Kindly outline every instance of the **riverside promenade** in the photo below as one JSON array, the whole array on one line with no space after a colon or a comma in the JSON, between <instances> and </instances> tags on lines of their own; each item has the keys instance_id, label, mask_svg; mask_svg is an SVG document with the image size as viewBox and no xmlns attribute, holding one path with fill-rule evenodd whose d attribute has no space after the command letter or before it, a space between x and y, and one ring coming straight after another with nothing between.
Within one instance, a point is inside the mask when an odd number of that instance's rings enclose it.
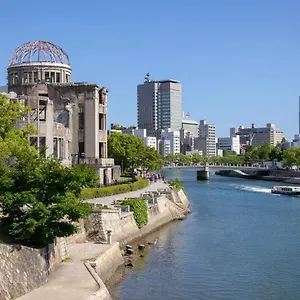
<instances>
[{"instance_id":1,"label":"riverside promenade","mask_svg":"<svg viewBox=\"0 0 300 300\"><path fill-rule=\"evenodd\" d=\"M104 253L114 245L104 244L95 244L93 241L88 243L80 243L69 245L68 249L70 261L61 263L56 270L51 273L48 278L48 282L36 289L16 299L19 300L82 300L89 299L91 295L99 289L98 285L83 263L89 259L94 258Z\"/></svg>"},{"instance_id":2,"label":"riverside promenade","mask_svg":"<svg viewBox=\"0 0 300 300\"><path fill-rule=\"evenodd\" d=\"M139 189L139 190L126 193L109 196L106 197L96 198L83 201L86 203L95 203L105 205L109 205L113 204L115 200L121 200L125 198L135 198L139 197L142 193L157 191L159 189L164 189L168 187L168 186L165 182L158 180L157 182L151 183L146 187L142 189Z\"/></svg>"},{"instance_id":3,"label":"riverside promenade","mask_svg":"<svg viewBox=\"0 0 300 300\"><path fill-rule=\"evenodd\" d=\"M36 289L16 299L19 300L84 300L93 299L92 295L98 291L99 286L89 272L84 264L84 262L99 256L109 250L114 244L100 244L92 242L80 243L68 245L68 251L70 259L68 262L63 262L49 275L47 283ZM162 188L166 188L168 185L162 181L158 181L150 184L147 187L136 191L111 196L88 200L84 202L93 203L100 203L104 205L110 205L116 200L134 197L139 197L141 193L144 193L148 191L155 191Z\"/></svg>"}]
</instances>

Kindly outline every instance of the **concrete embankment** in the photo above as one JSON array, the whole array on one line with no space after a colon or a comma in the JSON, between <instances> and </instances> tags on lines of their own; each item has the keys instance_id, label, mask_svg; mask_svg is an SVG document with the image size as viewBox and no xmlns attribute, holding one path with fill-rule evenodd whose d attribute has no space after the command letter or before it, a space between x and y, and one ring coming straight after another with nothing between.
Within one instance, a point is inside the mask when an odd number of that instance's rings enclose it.
<instances>
[{"instance_id":1,"label":"concrete embankment","mask_svg":"<svg viewBox=\"0 0 300 300\"><path fill-rule=\"evenodd\" d=\"M298 171L282 170L274 170L270 169L268 170L257 170L259 171L249 170L243 171L244 175L233 171L227 170L222 170L215 174L222 176L231 177L243 178L247 179L262 180L279 182L286 183L295 184L299 184L300 186L300 172Z\"/></svg>"},{"instance_id":2,"label":"concrete embankment","mask_svg":"<svg viewBox=\"0 0 300 300\"><path fill-rule=\"evenodd\" d=\"M122 246L147 235L174 220L178 220L183 218L190 212L188 208L189 202L184 192L181 190L179 191L169 191L148 199L148 223L141 228L136 225L134 218L133 213L129 211L122 211L122 208L113 209L95 209L86 221L86 232L87 236L98 242L107 243L109 239L116 244L108 252L103 254L94 260L90 261L90 264L102 280L102 285L110 279L119 266L125 262L121 252L120 246ZM103 295L107 294L105 286ZM98 298L102 300L106 298Z\"/></svg>"},{"instance_id":3,"label":"concrete embankment","mask_svg":"<svg viewBox=\"0 0 300 300\"><path fill-rule=\"evenodd\" d=\"M121 248L124 244L140 238L156 230L162 226L172 221L184 218L188 211L189 202L182 190L178 191L170 190L165 192L150 194L146 199L148 206L148 224L141 228L137 227L132 212L129 211L127 206L113 206L108 209L99 209L95 207L93 212L84 222L80 222L79 227L80 232L71 237L58 239L55 244L47 248L47 252L44 256L44 251L29 249L25 247L3 246L0 250L0 259L2 254L7 266L0 269L0 286L4 292L0 291L0 300L12 300L17 298L21 300L51 300L55 299L74 300L110 300L111 296L105 284L119 267L125 264L125 260ZM16 284L21 280L22 285ZM5 279L2 284L1 277ZM107 235L111 232L111 238Z\"/></svg>"},{"instance_id":4,"label":"concrete embankment","mask_svg":"<svg viewBox=\"0 0 300 300\"><path fill-rule=\"evenodd\" d=\"M108 241L108 231L110 231L112 242L118 242L123 245L133 240L141 237L176 219L182 219L188 212L189 201L181 189L180 191L172 191L156 196L151 196L148 200L148 224L140 228L136 225L133 213L124 207L119 208L117 207L109 209L94 209L86 221L86 233L88 238L95 241L107 243Z\"/></svg>"}]
</instances>

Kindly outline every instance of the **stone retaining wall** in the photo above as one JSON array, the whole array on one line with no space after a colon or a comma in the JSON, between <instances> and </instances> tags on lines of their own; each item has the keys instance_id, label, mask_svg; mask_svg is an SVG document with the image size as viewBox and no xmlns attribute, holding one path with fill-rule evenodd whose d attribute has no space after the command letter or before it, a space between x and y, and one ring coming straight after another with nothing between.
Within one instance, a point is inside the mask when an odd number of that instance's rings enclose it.
<instances>
[{"instance_id":1,"label":"stone retaining wall","mask_svg":"<svg viewBox=\"0 0 300 300\"><path fill-rule=\"evenodd\" d=\"M18 245L0 245L0 300L9 300L14 299L29 292L45 283L47 279L47 273L46 271L48 267L44 258L41 254L41 250Z\"/></svg>"},{"instance_id":2,"label":"stone retaining wall","mask_svg":"<svg viewBox=\"0 0 300 300\"><path fill-rule=\"evenodd\" d=\"M118 210L109 210L105 209L93 211L86 221L86 230L87 238L98 241L107 242L107 237L106 233L108 229L112 231L111 237L113 242L119 242L122 246L130 241L141 237L152 232L153 231L175 219L169 208L168 202L171 201L183 207L189 207L189 202L183 191L181 190L165 195L164 194L157 198L157 204L153 204L148 207L148 224L140 228L137 227L132 213L120 214Z\"/></svg>"}]
</instances>

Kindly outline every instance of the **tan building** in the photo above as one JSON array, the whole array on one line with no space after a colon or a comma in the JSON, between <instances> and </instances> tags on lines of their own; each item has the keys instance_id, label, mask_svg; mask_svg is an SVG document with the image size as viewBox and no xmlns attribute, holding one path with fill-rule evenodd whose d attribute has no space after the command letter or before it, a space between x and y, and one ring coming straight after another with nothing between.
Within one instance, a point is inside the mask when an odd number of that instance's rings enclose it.
<instances>
[{"instance_id":1,"label":"tan building","mask_svg":"<svg viewBox=\"0 0 300 300\"><path fill-rule=\"evenodd\" d=\"M238 128L231 128L230 130L231 136L238 135L240 136L240 143L242 146L245 145L249 145L258 146L264 143L264 142L268 142L271 146L275 146L279 143L281 142L284 137L284 135L283 131L275 127L275 124L269 123L265 126L267 127L263 127L257 128L253 123L251 127L245 127L241 126Z\"/></svg>"},{"instance_id":2,"label":"tan building","mask_svg":"<svg viewBox=\"0 0 300 300\"><path fill-rule=\"evenodd\" d=\"M25 123L32 123L36 128L38 133L30 137L31 143L39 149L46 149L46 156L53 155L61 160L66 165L85 163L95 168L100 176L100 184L108 184L120 178L120 166L114 166L114 160L107 157L107 130L106 126L107 114L107 98L108 92L107 88L94 84L72 82L72 70L66 52L54 44L42 41L35 41L23 45L15 50L8 68L8 90L10 97L22 102L31 107L32 111L25 120L21 121L17 126L21 126Z\"/></svg>"}]
</instances>

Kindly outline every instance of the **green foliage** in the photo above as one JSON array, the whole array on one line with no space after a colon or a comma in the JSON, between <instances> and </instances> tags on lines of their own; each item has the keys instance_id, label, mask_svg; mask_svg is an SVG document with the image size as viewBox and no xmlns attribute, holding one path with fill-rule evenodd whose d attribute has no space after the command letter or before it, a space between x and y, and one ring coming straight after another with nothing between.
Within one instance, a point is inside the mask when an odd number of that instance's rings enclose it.
<instances>
[{"instance_id":1,"label":"green foliage","mask_svg":"<svg viewBox=\"0 0 300 300\"><path fill-rule=\"evenodd\" d=\"M292 147L284 151L283 156L283 164L287 166L300 166L300 148L296 147Z\"/></svg>"},{"instance_id":2,"label":"green foliage","mask_svg":"<svg viewBox=\"0 0 300 300\"><path fill-rule=\"evenodd\" d=\"M55 159L40 158L25 162L21 161L17 163L11 173L12 185L1 186L0 197L0 205L3 214L2 221L3 226L14 239L18 241L30 244L43 245L54 242L55 237L61 237L70 235L76 232L77 228L72 222L76 221L80 218L87 216L90 212L90 207L82 202L79 198L81 189L80 180L88 182L80 177L72 168L63 167L59 161Z\"/></svg>"},{"instance_id":3,"label":"green foliage","mask_svg":"<svg viewBox=\"0 0 300 300\"><path fill-rule=\"evenodd\" d=\"M184 188L182 184L178 178L175 179L170 181L168 181L169 186L174 189L178 190L182 189L185 194L186 194L185 188Z\"/></svg>"},{"instance_id":4,"label":"green foliage","mask_svg":"<svg viewBox=\"0 0 300 300\"><path fill-rule=\"evenodd\" d=\"M80 164L78 165L77 165L72 168L73 174L77 179L76 179L79 186L83 188L90 187L95 187L99 182L99 178L95 169L91 168L84 164Z\"/></svg>"},{"instance_id":5,"label":"green foliage","mask_svg":"<svg viewBox=\"0 0 300 300\"><path fill-rule=\"evenodd\" d=\"M136 126L130 126L128 127L117 124L113 124L111 129L116 130L121 130L132 129L136 129Z\"/></svg>"},{"instance_id":6,"label":"green foliage","mask_svg":"<svg viewBox=\"0 0 300 300\"><path fill-rule=\"evenodd\" d=\"M139 228L148 223L148 215L147 204L145 200L141 199L127 199L123 201L122 200L122 205L129 205L134 217L136 223Z\"/></svg>"},{"instance_id":7,"label":"green foliage","mask_svg":"<svg viewBox=\"0 0 300 300\"><path fill-rule=\"evenodd\" d=\"M29 244L42 245L53 242L54 238L69 235L77 231L72 222L87 215L90 210L89 206L82 203L79 197L82 186L92 184L92 176L88 176L88 172L80 172L74 169L62 167L58 160L42 158L34 147L30 145L28 135L35 132L34 128L18 122L29 113L29 109L21 103L10 101L4 96L0 94L0 204L1 216L0 223L2 235L11 237L16 241ZM10 167L8 163L9 157L15 164Z\"/></svg>"},{"instance_id":8,"label":"green foliage","mask_svg":"<svg viewBox=\"0 0 300 300\"><path fill-rule=\"evenodd\" d=\"M89 199L104 197L119 194L126 193L131 191L135 191L146 187L149 183L148 184L148 180L138 177L137 176L137 181L127 184L123 184L112 186L100 188L86 188L81 191L81 199L85 200Z\"/></svg>"},{"instance_id":9,"label":"green foliage","mask_svg":"<svg viewBox=\"0 0 300 300\"><path fill-rule=\"evenodd\" d=\"M145 146L142 140L132 135L116 133L112 133L108 138L108 156L115 159L115 163L122 166L124 172L129 170L133 167L146 169L146 171L153 170L158 170L163 166L164 162L160 154L156 150L149 146Z\"/></svg>"},{"instance_id":10,"label":"green foliage","mask_svg":"<svg viewBox=\"0 0 300 300\"><path fill-rule=\"evenodd\" d=\"M177 165L188 165L191 163L197 163L204 164L207 162L211 164L250 164L268 160L275 160L280 161L283 159L283 155L284 151L280 147L276 146L272 147L266 142L259 146L255 147L251 146L247 146L245 150L245 154L237 154L234 152L223 151L223 156L204 157L196 153L191 155L175 154L170 154L164 158L166 164L173 163Z\"/></svg>"}]
</instances>

